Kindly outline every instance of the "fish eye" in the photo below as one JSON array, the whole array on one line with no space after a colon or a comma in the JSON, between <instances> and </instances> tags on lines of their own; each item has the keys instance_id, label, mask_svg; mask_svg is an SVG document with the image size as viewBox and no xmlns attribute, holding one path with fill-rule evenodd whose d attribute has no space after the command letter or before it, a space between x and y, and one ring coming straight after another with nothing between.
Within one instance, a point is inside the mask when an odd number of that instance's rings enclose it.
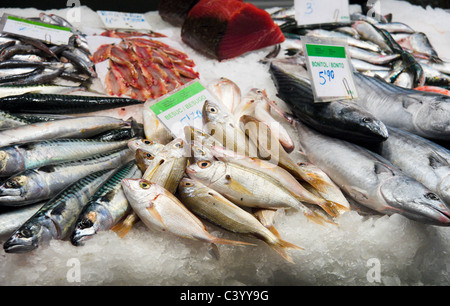
<instances>
[{"instance_id":1,"label":"fish eye","mask_svg":"<svg viewBox=\"0 0 450 306\"><path fill-rule=\"evenodd\" d=\"M18 232L18 236L22 238L28 238L32 237L32 233L30 229L26 228L23 229Z\"/></svg>"},{"instance_id":2,"label":"fish eye","mask_svg":"<svg viewBox=\"0 0 450 306\"><path fill-rule=\"evenodd\" d=\"M82 229L89 228L93 226L93 224L92 220L88 219L83 219L79 224L79 228Z\"/></svg>"},{"instance_id":3,"label":"fish eye","mask_svg":"<svg viewBox=\"0 0 450 306\"><path fill-rule=\"evenodd\" d=\"M174 144L174 147L179 148L183 148L183 142L178 142Z\"/></svg>"},{"instance_id":4,"label":"fish eye","mask_svg":"<svg viewBox=\"0 0 450 306\"><path fill-rule=\"evenodd\" d=\"M153 142L149 140L144 140L144 142L143 140L144 144L148 145L153 144Z\"/></svg>"},{"instance_id":5,"label":"fish eye","mask_svg":"<svg viewBox=\"0 0 450 306\"><path fill-rule=\"evenodd\" d=\"M362 120L362 122L367 123L371 122L372 121L371 118L367 117L363 117Z\"/></svg>"},{"instance_id":6,"label":"fish eye","mask_svg":"<svg viewBox=\"0 0 450 306\"><path fill-rule=\"evenodd\" d=\"M437 200L435 201L439 200L439 197L435 194L430 192L430 193L425 194L424 197L431 200Z\"/></svg>"},{"instance_id":7,"label":"fish eye","mask_svg":"<svg viewBox=\"0 0 450 306\"><path fill-rule=\"evenodd\" d=\"M149 183L145 181L141 181L139 185L140 185L140 187L144 189L148 189L150 186L150 184Z\"/></svg>"},{"instance_id":8,"label":"fish eye","mask_svg":"<svg viewBox=\"0 0 450 306\"><path fill-rule=\"evenodd\" d=\"M211 113L218 113L218 109L216 107L212 106L210 106L209 108L208 106L208 111Z\"/></svg>"},{"instance_id":9,"label":"fish eye","mask_svg":"<svg viewBox=\"0 0 450 306\"><path fill-rule=\"evenodd\" d=\"M9 180L5 183L5 187L8 188L20 188L21 186L20 182L16 179L12 179L10 180Z\"/></svg>"},{"instance_id":10,"label":"fish eye","mask_svg":"<svg viewBox=\"0 0 450 306\"><path fill-rule=\"evenodd\" d=\"M154 159L154 155L150 153L146 153L144 154L144 158L145 158L149 160L153 160Z\"/></svg>"},{"instance_id":11,"label":"fish eye","mask_svg":"<svg viewBox=\"0 0 450 306\"><path fill-rule=\"evenodd\" d=\"M262 90L259 89L257 90L256 91L257 94L262 94Z\"/></svg>"},{"instance_id":12,"label":"fish eye","mask_svg":"<svg viewBox=\"0 0 450 306\"><path fill-rule=\"evenodd\" d=\"M194 185L190 182L183 182L183 186L191 186Z\"/></svg>"},{"instance_id":13,"label":"fish eye","mask_svg":"<svg viewBox=\"0 0 450 306\"><path fill-rule=\"evenodd\" d=\"M197 147L195 148L195 152L201 154L201 155L205 155L204 149L203 151L201 148Z\"/></svg>"},{"instance_id":14,"label":"fish eye","mask_svg":"<svg viewBox=\"0 0 450 306\"><path fill-rule=\"evenodd\" d=\"M303 162L299 162L298 165L301 166L307 166L307 163Z\"/></svg>"},{"instance_id":15,"label":"fish eye","mask_svg":"<svg viewBox=\"0 0 450 306\"><path fill-rule=\"evenodd\" d=\"M200 161L197 163L199 167L203 169L208 168L211 164L211 162L207 161Z\"/></svg>"}]
</instances>

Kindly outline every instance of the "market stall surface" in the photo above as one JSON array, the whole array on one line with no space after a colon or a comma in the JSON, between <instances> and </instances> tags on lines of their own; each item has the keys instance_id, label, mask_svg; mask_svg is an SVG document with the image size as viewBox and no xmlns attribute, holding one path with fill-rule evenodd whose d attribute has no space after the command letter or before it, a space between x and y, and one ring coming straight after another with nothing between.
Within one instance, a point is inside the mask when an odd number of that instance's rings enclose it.
<instances>
[{"instance_id":1,"label":"market stall surface","mask_svg":"<svg viewBox=\"0 0 450 306\"><path fill-rule=\"evenodd\" d=\"M113 231L99 233L82 246L74 246L68 241L54 240L29 254L7 254L1 249L0 274L0 285L334 285L450 285L450 228L420 224L395 214L391 216L367 214L353 210L336 219L337 226L329 225L322 226L308 221L301 213L293 211L278 212L274 225L284 239L305 249L289 251L295 263L287 262L262 241L228 232L206 222L209 232L221 237L255 243L256 246L219 246L220 258L214 258L208 244L179 238L167 233L151 231L140 222L122 239ZM179 28L175 28L161 20L157 12L147 12L147 20L155 31L171 29L173 33L172 38L180 44L195 62L202 82L207 83L220 77L226 77L238 84L244 93L254 87L264 89L274 100L276 91L266 66L259 62L272 48L250 53L235 59L221 62L207 59L181 42ZM441 9L423 8L401 1L383 1L381 8L383 14L392 13L394 21L405 22L418 31L424 32L443 59L450 59L450 28L448 13ZM64 16L71 14L79 19L75 26L101 27L102 23L95 12L83 5L79 8L47 11ZM39 11L31 9L0 9L0 14L5 12L25 17L36 17Z\"/></svg>"}]
</instances>

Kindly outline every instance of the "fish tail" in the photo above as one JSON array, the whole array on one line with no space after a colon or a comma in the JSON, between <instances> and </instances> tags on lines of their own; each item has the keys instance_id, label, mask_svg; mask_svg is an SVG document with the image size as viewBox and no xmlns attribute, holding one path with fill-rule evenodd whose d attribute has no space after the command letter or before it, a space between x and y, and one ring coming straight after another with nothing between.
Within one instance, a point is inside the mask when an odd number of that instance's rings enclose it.
<instances>
[{"instance_id":1,"label":"fish tail","mask_svg":"<svg viewBox=\"0 0 450 306\"><path fill-rule=\"evenodd\" d=\"M111 228L111 230L117 233L120 238L122 238L126 236L133 226L139 219L134 213L129 214L124 220L121 221Z\"/></svg>"},{"instance_id":2,"label":"fish tail","mask_svg":"<svg viewBox=\"0 0 450 306\"><path fill-rule=\"evenodd\" d=\"M325 200L324 203L321 203L320 206L326 212L331 216L334 217L338 217L343 211L347 211L350 209L349 208L343 205L333 201L327 200Z\"/></svg>"},{"instance_id":3,"label":"fish tail","mask_svg":"<svg viewBox=\"0 0 450 306\"><path fill-rule=\"evenodd\" d=\"M288 249L292 249L303 250L303 248L289 242L285 241L281 239L279 239L274 243L270 244L270 247L275 251L287 261L291 263L295 263L294 262L288 252Z\"/></svg>"},{"instance_id":4,"label":"fish tail","mask_svg":"<svg viewBox=\"0 0 450 306\"><path fill-rule=\"evenodd\" d=\"M303 212L306 217L310 220L316 223L321 225L325 225L326 223L330 223L334 225L338 225L335 222L311 210L309 210Z\"/></svg>"}]
</instances>

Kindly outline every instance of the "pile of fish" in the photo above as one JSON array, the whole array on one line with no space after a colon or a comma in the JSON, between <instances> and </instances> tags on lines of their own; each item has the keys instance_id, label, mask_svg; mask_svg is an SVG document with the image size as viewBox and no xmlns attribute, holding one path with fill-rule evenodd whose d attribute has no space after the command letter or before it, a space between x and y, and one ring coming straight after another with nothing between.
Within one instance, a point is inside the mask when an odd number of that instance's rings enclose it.
<instances>
[{"instance_id":1,"label":"pile of fish","mask_svg":"<svg viewBox=\"0 0 450 306\"><path fill-rule=\"evenodd\" d=\"M0 95L4 96L28 92L53 93L59 92L64 93L80 89L97 76L84 35L77 30L62 17L52 14L41 13L37 19L42 22L70 28L73 34L67 45L58 45L43 42L33 38L5 33L0 33Z\"/></svg>"},{"instance_id":2,"label":"pile of fish","mask_svg":"<svg viewBox=\"0 0 450 306\"><path fill-rule=\"evenodd\" d=\"M340 23L311 26L298 26L295 20L293 8L284 8L272 13L272 17L279 25L286 37L287 44L284 51L288 54L303 54L302 46L300 42L301 36L312 37L320 39L331 39L346 46L354 69L369 76L377 76L387 82L406 88L415 88L419 90L430 91L445 93L450 84L450 63L440 58L425 33L416 31L406 24L398 22L392 22L383 16L376 18L369 17L358 13L351 14L351 21L348 25Z\"/></svg>"},{"instance_id":3,"label":"pile of fish","mask_svg":"<svg viewBox=\"0 0 450 306\"><path fill-rule=\"evenodd\" d=\"M194 62L184 53L162 42L143 35L136 32L130 33L115 31L108 31L101 34L104 36L121 38L121 42L116 44L105 44L99 47L93 55L93 62L98 63L108 60L109 62L108 71L105 78L105 84L107 92L110 96L121 96L125 95L138 100L144 101L157 98L194 79L198 78L199 74L193 70ZM154 33L149 35L155 37L162 37Z\"/></svg>"}]
</instances>

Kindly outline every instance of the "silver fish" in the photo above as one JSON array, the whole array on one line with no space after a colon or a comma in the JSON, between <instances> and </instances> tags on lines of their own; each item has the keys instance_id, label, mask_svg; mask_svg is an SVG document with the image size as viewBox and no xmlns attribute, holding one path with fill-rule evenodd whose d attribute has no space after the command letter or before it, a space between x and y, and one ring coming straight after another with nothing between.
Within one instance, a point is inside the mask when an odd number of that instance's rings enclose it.
<instances>
[{"instance_id":1,"label":"silver fish","mask_svg":"<svg viewBox=\"0 0 450 306\"><path fill-rule=\"evenodd\" d=\"M106 231L110 229L114 226L130 212L131 208L123 192L121 184L122 179L129 178L139 178L143 175L133 160L125 164L121 167L114 171L114 173L99 189L90 199L81 212L76 223L74 230L71 235L71 241L73 245L79 245L84 241L90 238L100 231Z\"/></svg>"},{"instance_id":2,"label":"silver fish","mask_svg":"<svg viewBox=\"0 0 450 306\"><path fill-rule=\"evenodd\" d=\"M438 196L419 182L407 176L386 160L380 156L354 144L341 140L323 135L299 123L298 126L300 142L303 150L311 161L325 171L330 177L350 198L367 207L380 213L390 215L396 213L401 214L408 218L425 223L446 226L450 225L450 210Z\"/></svg>"},{"instance_id":3,"label":"silver fish","mask_svg":"<svg viewBox=\"0 0 450 306\"><path fill-rule=\"evenodd\" d=\"M3 245L5 252L12 253L24 253L29 252L37 248L44 243L54 239L65 239L71 232L79 214L90 198L96 191L111 175L113 170L102 170L88 175L68 186L45 204L13 234Z\"/></svg>"},{"instance_id":4,"label":"silver fish","mask_svg":"<svg viewBox=\"0 0 450 306\"><path fill-rule=\"evenodd\" d=\"M402 88L378 79L366 76L359 73L354 73L354 78L358 93L360 99L356 103L371 113L385 124L389 126L399 128L424 137L432 139L441 139L446 140L450 139L450 97L446 96L423 92L411 89Z\"/></svg>"},{"instance_id":5,"label":"silver fish","mask_svg":"<svg viewBox=\"0 0 450 306\"><path fill-rule=\"evenodd\" d=\"M129 140L117 141L101 141L90 139L62 139L60 140L52 140L34 143L28 143L20 145L16 145L0 148L0 176L10 176L26 170L41 167L47 165L54 164L91 157L96 154L107 153L107 152L126 147Z\"/></svg>"},{"instance_id":6,"label":"silver fish","mask_svg":"<svg viewBox=\"0 0 450 306\"><path fill-rule=\"evenodd\" d=\"M208 84L208 90L215 95L220 102L228 109L228 111L232 113L241 100L241 91L238 85L229 79L224 77L218 78L220 79L215 80Z\"/></svg>"},{"instance_id":7,"label":"silver fish","mask_svg":"<svg viewBox=\"0 0 450 306\"><path fill-rule=\"evenodd\" d=\"M0 215L0 237L4 237L8 235L9 236L21 226L33 215L46 203L44 201L39 203L32 204L23 207L15 208L6 212L2 212Z\"/></svg>"},{"instance_id":8,"label":"silver fish","mask_svg":"<svg viewBox=\"0 0 450 306\"><path fill-rule=\"evenodd\" d=\"M114 128L117 128L129 125L129 123L122 120L104 116L88 116L84 117L77 117L58 120L55 120L51 122L40 122L18 127L11 129L0 131L0 147L21 143L35 141L40 141L49 139L64 138L86 138Z\"/></svg>"},{"instance_id":9,"label":"silver fish","mask_svg":"<svg viewBox=\"0 0 450 306\"><path fill-rule=\"evenodd\" d=\"M416 135L395 128L389 127L389 138L381 144L380 154L399 168L406 174L419 181L428 188L437 194L450 206L450 151L433 142Z\"/></svg>"},{"instance_id":10,"label":"silver fish","mask_svg":"<svg viewBox=\"0 0 450 306\"><path fill-rule=\"evenodd\" d=\"M49 165L25 171L12 176L3 181L0 185L0 205L9 206L22 206L27 204L34 203L51 198L66 187L66 186L83 177L94 172L106 169L117 167L134 158L132 153L127 147L126 149L118 150L103 154L99 154L86 159L77 160L54 165Z\"/></svg>"},{"instance_id":11,"label":"silver fish","mask_svg":"<svg viewBox=\"0 0 450 306\"><path fill-rule=\"evenodd\" d=\"M353 22L352 27L356 29L361 37L361 38L365 40L370 41L378 45L381 49L383 51L389 54L393 52L391 48L387 42L385 37L375 26L368 22L360 20Z\"/></svg>"},{"instance_id":12,"label":"silver fish","mask_svg":"<svg viewBox=\"0 0 450 306\"><path fill-rule=\"evenodd\" d=\"M400 57L400 54L389 54L385 55L378 53L351 46L348 46L348 50L350 55L352 59L359 59L375 65L385 65Z\"/></svg>"}]
</instances>

